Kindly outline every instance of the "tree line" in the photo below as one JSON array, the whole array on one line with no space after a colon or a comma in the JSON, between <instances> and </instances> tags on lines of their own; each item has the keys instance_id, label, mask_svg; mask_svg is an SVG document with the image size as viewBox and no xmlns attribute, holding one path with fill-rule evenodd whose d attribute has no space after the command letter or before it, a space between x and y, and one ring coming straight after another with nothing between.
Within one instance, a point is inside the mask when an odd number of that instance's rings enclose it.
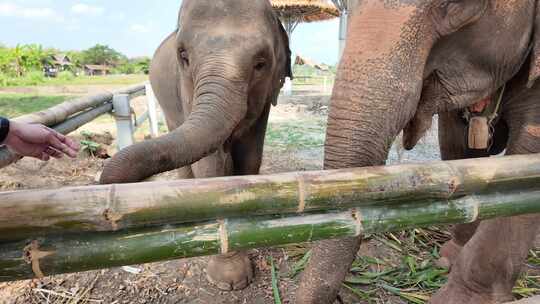
<instances>
[{"instance_id":1,"label":"tree line","mask_svg":"<svg viewBox=\"0 0 540 304\"><path fill-rule=\"evenodd\" d=\"M136 58L130 58L108 46L98 44L86 50L80 51L63 51L52 48L45 48L38 44L29 44L25 45L17 45L11 48L0 44L0 75L11 78L24 77L30 73L43 72L45 67L53 65L54 60L53 55L67 55L71 62L71 65L66 67L69 72L76 74L82 70L84 66L89 64L98 65L105 65L111 68L112 73L123 74L148 73L150 59L146 57Z\"/></svg>"}]
</instances>

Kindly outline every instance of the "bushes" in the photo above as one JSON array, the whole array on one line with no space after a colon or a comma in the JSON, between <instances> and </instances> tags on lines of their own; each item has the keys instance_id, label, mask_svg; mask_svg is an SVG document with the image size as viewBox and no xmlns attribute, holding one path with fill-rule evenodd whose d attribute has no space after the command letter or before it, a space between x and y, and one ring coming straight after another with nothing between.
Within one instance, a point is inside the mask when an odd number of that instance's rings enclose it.
<instances>
[{"instance_id":1,"label":"bushes","mask_svg":"<svg viewBox=\"0 0 540 304\"><path fill-rule=\"evenodd\" d=\"M45 82L45 78L42 71L33 71L28 73L22 77L15 77L11 78L4 75L0 75L0 83L2 83L2 86L34 86Z\"/></svg>"},{"instance_id":2,"label":"bushes","mask_svg":"<svg viewBox=\"0 0 540 304\"><path fill-rule=\"evenodd\" d=\"M64 72L60 72L57 76L57 80L58 79L62 81L70 81L74 79L75 79L75 75L72 72L68 71L62 71Z\"/></svg>"},{"instance_id":3,"label":"bushes","mask_svg":"<svg viewBox=\"0 0 540 304\"><path fill-rule=\"evenodd\" d=\"M45 82L45 78L43 72L39 71L33 71L28 73L22 78L26 80L24 81L27 83L23 84L28 86L28 85L32 86L33 85L37 85Z\"/></svg>"},{"instance_id":4,"label":"bushes","mask_svg":"<svg viewBox=\"0 0 540 304\"><path fill-rule=\"evenodd\" d=\"M5 87L7 86L8 78L6 75L0 73L0 87Z\"/></svg>"},{"instance_id":5,"label":"bushes","mask_svg":"<svg viewBox=\"0 0 540 304\"><path fill-rule=\"evenodd\" d=\"M7 86L34 86L50 82L54 82L57 81L61 83L67 83L72 81L75 79L75 75L69 71L60 72L55 79L49 79L45 77L43 72L39 71L32 71L27 73L22 77L10 77L6 75L0 73L0 86L6 87Z\"/></svg>"}]
</instances>

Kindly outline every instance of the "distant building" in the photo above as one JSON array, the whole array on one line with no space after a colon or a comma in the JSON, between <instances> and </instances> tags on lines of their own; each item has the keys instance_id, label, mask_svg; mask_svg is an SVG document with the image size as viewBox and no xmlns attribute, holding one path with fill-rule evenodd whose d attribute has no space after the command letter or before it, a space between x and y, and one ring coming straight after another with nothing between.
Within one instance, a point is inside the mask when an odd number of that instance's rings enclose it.
<instances>
[{"instance_id":1,"label":"distant building","mask_svg":"<svg viewBox=\"0 0 540 304\"><path fill-rule=\"evenodd\" d=\"M50 56L44 65L44 73L46 77L57 77L58 73L64 71L72 69L73 64L68 56L64 54L56 54Z\"/></svg>"},{"instance_id":2,"label":"distant building","mask_svg":"<svg viewBox=\"0 0 540 304\"><path fill-rule=\"evenodd\" d=\"M89 76L97 76L106 75L110 74L111 69L109 66L103 65L85 65L84 68L85 74Z\"/></svg>"},{"instance_id":3,"label":"distant building","mask_svg":"<svg viewBox=\"0 0 540 304\"><path fill-rule=\"evenodd\" d=\"M330 68L328 65L324 64L320 64L308 58L297 55L295 62L296 65L304 65L309 66L321 71L326 72L330 70Z\"/></svg>"}]
</instances>

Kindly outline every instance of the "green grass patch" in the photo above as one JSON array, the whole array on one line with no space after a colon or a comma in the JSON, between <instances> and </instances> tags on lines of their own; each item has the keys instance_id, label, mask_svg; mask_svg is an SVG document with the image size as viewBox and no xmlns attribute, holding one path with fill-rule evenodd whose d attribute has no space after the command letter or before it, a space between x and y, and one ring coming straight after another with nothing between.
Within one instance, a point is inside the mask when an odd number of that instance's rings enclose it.
<instances>
[{"instance_id":1,"label":"green grass patch","mask_svg":"<svg viewBox=\"0 0 540 304\"><path fill-rule=\"evenodd\" d=\"M62 72L55 78L47 78L43 76L43 73L39 72L31 72L22 77L7 77L4 75L0 75L0 86L9 87L49 86L64 85L131 85L141 83L148 80L148 76L143 74L123 75L91 76L75 76L69 72Z\"/></svg>"},{"instance_id":2,"label":"green grass patch","mask_svg":"<svg viewBox=\"0 0 540 304\"><path fill-rule=\"evenodd\" d=\"M138 84L144 82L148 80L148 76L143 74L135 74L131 75L119 75L97 76L80 76L72 78L49 78L43 85L131 85Z\"/></svg>"},{"instance_id":3,"label":"green grass patch","mask_svg":"<svg viewBox=\"0 0 540 304\"><path fill-rule=\"evenodd\" d=\"M46 96L40 95L18 94L0 94L0 116L5 117L12 118L38 111L46 109L59 104L75 97L67 96Z\"/></svg>"},{"instance_id":4,"label":"green grass patch","mask_svg":"<svg viewBox=\"0 0 540 304\"><path fill-rule=\"evenodd\" d=\"M320 147L324 145L325 136L326 122L322 120L315 120L311 121L300 121L280 123L269 123L266 136L266 144L271 147L276 148L309 148Z\"/></svg>"}]
</instances>

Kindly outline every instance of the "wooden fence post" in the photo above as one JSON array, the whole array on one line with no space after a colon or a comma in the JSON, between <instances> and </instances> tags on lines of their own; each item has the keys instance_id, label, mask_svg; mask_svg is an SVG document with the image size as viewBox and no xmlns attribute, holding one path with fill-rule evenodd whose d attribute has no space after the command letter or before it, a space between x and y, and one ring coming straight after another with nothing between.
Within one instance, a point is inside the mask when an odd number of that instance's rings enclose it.
<instances>
[{"instance_id":1,"label":"wooden fence post","mask_svg":"<svg viewBox=\"0 0 540 304\"><path fill-rule=\"evenodd\" d=\"M159 136L158 118L157 111L157 107L156 98L155 96L151 85L149 81L145 85L147 101L149 117L149 120L151 136L154 138Z\"/></svg>"},{"instance_id":2,"label":"wooden fence post","mask_svg":"<svg viewBox=\"0 0 540 304\"><path fill-rule=\"evenodd\" d=\"M116 94L113 96L113 100L114 116L116 121L117 131L117 145L119 151L133 144L134 142L133 134L134 130L132 121L131 117L130 98L129 94Z\"/></svg>"}]
</instances>

